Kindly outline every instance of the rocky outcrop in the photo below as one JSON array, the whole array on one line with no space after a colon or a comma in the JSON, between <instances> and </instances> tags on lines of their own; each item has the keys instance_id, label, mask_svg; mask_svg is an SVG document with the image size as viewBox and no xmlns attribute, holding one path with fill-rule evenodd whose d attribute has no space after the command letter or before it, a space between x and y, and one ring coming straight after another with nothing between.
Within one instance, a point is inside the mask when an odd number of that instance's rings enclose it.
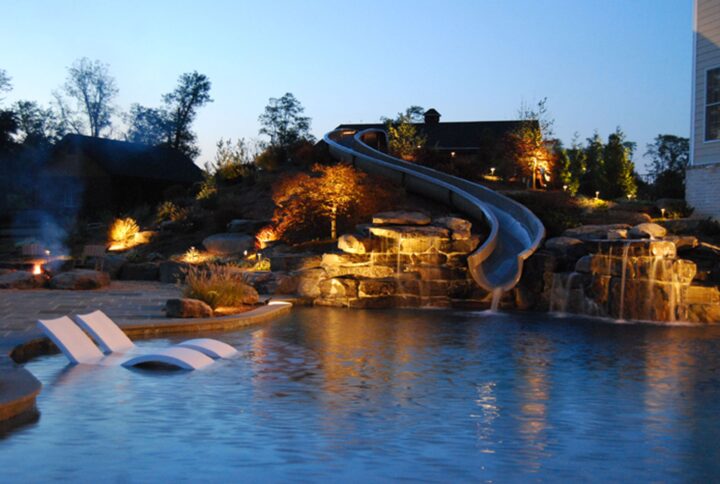
<instances>
[{"instance_id":1,"label":"rocky outcrop","mask_svg":"<svg viewBox=\"0 0 720 484\"><path fill-rule=\"evenodd\" d=\"M254 249L255 238L249 235L236 233L222 233L210 236L204 239L202 243L205 248L210 254L218 256L227 256L243 254L244 251Z\"/></svg>"},{"instance_id":2,"label":"rocky outcrop","mask_svg":"<svg viewBox=\"0 0 720 484\"><path fill-rule=\"evenodd\" d=\"M179 298L177 299L169 299L166 304L165 308L167 317L172 318L205 318L213 316L213 310L209 305L202 301L197 299L183 298Z\"/></svg>"},{"instance_id":3,"label":"rocky outcrop","mask_svg":"<svg viewBox=\"0 0 720 484\"><path fill-rule=\"evenodd\" d=\"M420 212L404 211L390 211L386 212L378 213L372 216L372 223L376 225L411 225L420 226L429 225L432 220L430 217Z\"/></svg>"},{"instance_id":4,"label":"rocky outcrop","mask_svg":"<svg viewBox=\"0 0 720 484\"><path fill-rule=\"evenodd\" d=\"M13 271L0 275L0 289L29 289L40 288L44 286L46 282L46 279L44 275L34 275L30 272L24 271Z\"/></svg>"},{"instance_id":5,"label":"rocky outcrop","mask_svg":"<svg viewBox=\"0 0 720 484\"><path fill-rule=\"evenodd\" d=\"M97 289L110 285L110 277L108 273L93 270L83 269L76 269L69 271L60 273L55 275L50 279L49 284L50 288L54 289L73 290L80 290Z\"/></svg>"}]
</instances>

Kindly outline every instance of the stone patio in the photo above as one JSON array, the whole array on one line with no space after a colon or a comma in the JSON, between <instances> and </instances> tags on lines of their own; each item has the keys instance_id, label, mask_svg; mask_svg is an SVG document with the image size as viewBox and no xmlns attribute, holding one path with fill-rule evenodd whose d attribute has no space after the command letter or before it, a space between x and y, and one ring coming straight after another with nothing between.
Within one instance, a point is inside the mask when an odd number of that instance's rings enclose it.
<instances>
[{"instance_id":1,"label":"stone patio","mask_svg":"<svg viewBox=\"0 0 720 484\"><path fill-rule=\"evenodd\" d=\"M50 319L69 314L87 312L97 309L101 309L122 326L158 322L166 319L163 308L167 299L180 296L181 290L176 285L142 281L113 281L110 286L102 289L82 291L74 291L39 289L33 290L0 290L0 350L7 350L22 342L41 335L35 324L37 319Z\"/></svg>"}]
</instances>

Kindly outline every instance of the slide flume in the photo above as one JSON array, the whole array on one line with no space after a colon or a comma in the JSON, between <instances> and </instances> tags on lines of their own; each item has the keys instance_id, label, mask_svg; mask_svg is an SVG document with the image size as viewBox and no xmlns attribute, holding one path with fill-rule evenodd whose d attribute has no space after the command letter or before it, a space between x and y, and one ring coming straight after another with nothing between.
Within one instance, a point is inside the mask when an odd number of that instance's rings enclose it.
<instances>
[{"instance_id":1,"label":"slide flume","mask_svg":"<svg viewBox=\"0 0 720 484\"><path fill-rule=\"evenodd\" d=\"M477 221L485 221L490 229L488 237L468 258L468 268L472 277L479 286L491 292L506 291L515 286L521 277L524 262L539 246L545 235L545 228L539 219L524 206L482 185L429 168L399 159L377 150L363 142L363 137L371 133L386 136L384 131L374 128L358 132L347 130L334 130L323 136L333 156L367 172L391 179L413 192L447 204Z\"/></svg>"}]
</instances>

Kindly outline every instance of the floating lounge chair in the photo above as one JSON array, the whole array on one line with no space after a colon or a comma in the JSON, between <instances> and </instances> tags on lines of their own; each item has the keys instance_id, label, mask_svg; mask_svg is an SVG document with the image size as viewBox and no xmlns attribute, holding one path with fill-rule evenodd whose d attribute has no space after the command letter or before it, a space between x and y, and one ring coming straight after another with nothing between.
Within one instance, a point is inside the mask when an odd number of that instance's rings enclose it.
<instances>
[{"instance_id":1,"label":"floating lounge chair","mask_svg":"<svg viewBox=\"0 0 720 484\"><path fill-rule=\"evenodd\" d=\"M112 319L99 310L86 314L79 314L75 316L75 322L83 329L92 336L104 352L110 354L136 351L136 346ZM229 358L236 355L239 351L225 343L211 338L199 338L185 341L176 345L176 347L188 348L202 353L211 358Z\"/></svg>"},{"instance_id":2,"label":"floating lounge chair","mask_svg":"<svg viewBox=\"0 0 720 484\"><path fill-rule=\"evenodd\" d=\"M131 357L127 359L130 355L104 355L87 335L66 315L60 318L49 320L38 320L38 325L58 347L73 364L94 364L108 366L121 364L122 366L129 367L144 363L160 363L190 370L203 368L213 363L213 360L204 354L189 348L181 347L173 347Z\"/></svg>"}]
</instances>

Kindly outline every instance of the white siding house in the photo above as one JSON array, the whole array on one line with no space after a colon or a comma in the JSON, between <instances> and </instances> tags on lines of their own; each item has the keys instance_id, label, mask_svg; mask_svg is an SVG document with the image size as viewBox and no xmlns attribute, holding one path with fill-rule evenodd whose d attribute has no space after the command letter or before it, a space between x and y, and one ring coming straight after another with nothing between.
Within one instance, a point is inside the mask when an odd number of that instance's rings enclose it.
<instances>
[{"instance_id":1,"label":"white siding house","mask_svg":"<svg viewBox=\"0 0 720 484\"><path fill-rule=\"evenodd\" d=\"M686 187L686 199L689 205L695 208L695 214L720 219L720 0L695 0L693 61L691 142L690 165L687 170Z\"/></svg>"}]
</instances>

